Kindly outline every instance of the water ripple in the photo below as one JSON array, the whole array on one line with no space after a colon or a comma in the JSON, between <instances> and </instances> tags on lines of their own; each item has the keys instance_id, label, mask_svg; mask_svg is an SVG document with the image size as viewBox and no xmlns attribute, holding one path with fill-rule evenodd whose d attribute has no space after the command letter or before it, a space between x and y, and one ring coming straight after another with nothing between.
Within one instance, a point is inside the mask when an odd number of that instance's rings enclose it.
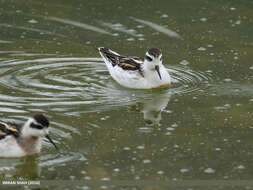
<instances>
[{"instance_id":1,"label":"water ripple","mask_svg":"<svg viewBox=\"0 0 253 190\"><path fill-rule=\"evenodd\" d=\"M66 19L64 19L53 17L45 17L45 19L46 19L58 22L65 24L67 24L81 28L86 30L90 30L91 31L100 33L109 35L113 36L115 35L103 29L99 28L98 27L79 22Z\"/></svg>"},{"instance_id":2,"label":"water ripple","mask_svg":"<svg viewBox=\"0 0 253 190\"><path fill-rule=\"evenodd\" d=\"M2 23L0 25L2 27L12 28L20 30L29 31L36 32L42 34L52 35L60 37L66 37L66 36L59 34L54 33L46 30L34 28L27 27L21 26L13 25Z\"/></svg>"},{"instance_id":3,"label":"water ripple","mask_svg":"<svg viewBox=\"0 0 253 190\"><path fill-rule=\"evenodd\" d=\"M13 112L19 108L30 108L31 105L34 108L54 110L68 114L76 113L75 107L81 105L83 112L95 112L100 110L109 109L116 106L122 106L132 104L142 99L151 97L153 90L146 90L148 91L127 89L120 86L112 80L101 58L65 57L58 58L53 57L49 58L38 58L21 60L17 59L3 60L0 66L0 104L5 107L5 111ZM182 94L194 92L200 89L210 81L208 74L194 71L185 67L170 67L169 71L172 77L172 87L164 92L171 95L176 94Z\"/></svg>"},{"instance_id":4,"label":"water ripple","mask_svg":"<svg viewBox=\"0 0 253 190\"><path fill-rule=\"evenodd\" d=\"M182 39L182 38L178 33L174 31L164 27L155 23L148 21L132 17L129 17L135 21L148 26L153 29L170 37L179 38L177 39Z\"/></svg>"},{"instance_id":5,"label":"water ripple","mask_svg":"<svg viewBox=\"0 0 253 190\"><path fill-rule=\"evenodd\" d=\"M176 94L181 94L188 93L200 90L209 85L209 84L212 80L211 75L208 73L204 72L200 72L192 70L186 67L172 67L169 69L169 73L171 74L173 80L174 86L172 89Z\"/></svg>"}]
</instances>

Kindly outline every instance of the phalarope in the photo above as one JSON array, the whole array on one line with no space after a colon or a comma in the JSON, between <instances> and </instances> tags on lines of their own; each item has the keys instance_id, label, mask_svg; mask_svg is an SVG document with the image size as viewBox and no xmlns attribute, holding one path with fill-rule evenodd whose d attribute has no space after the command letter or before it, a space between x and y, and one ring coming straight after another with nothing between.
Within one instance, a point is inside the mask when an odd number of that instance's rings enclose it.
<instances>
[{"instance_id":1,"label":"phalarope","mask_svg":"<svg viewBox=\"0 0 253 190\"><path fill-rule=\"evenodd\" d=\"M27 155L35 154L40 152L42 139L44 137L46 137L55 147L57 150L57 147L48 134L49 132L48 128L49 126L49 122L47 118L43 115L41 114L36 114L25 123L23 125L19 125L15 123L0 121L0 157L21 157Z\"/></svg>"},{"instance_id":2,"label":"phalarope","mask_svg":"<svg viewBox=\"0 0 253 190\"><path fill-rule=\"evenodd\" d=\"M156 48L149 49L146 53L145 58L123 56L109 49L104 47L98 48L99 52L103 59L112 77L116 81L121 85L128 88L143 89L147 89L163 87L169 87L171 83L171 79L168 72L162 63L162 54L160 50Z\"/></svg>"}]
</instances>

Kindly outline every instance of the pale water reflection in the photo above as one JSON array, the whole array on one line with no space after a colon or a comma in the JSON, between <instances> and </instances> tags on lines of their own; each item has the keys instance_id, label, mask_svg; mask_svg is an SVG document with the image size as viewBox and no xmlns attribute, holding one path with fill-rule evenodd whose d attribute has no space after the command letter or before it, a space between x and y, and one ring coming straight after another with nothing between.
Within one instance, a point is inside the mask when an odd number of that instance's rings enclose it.
<instances>
[{"instance_id":1,"label":"pale water reflection","mask_svg":"<svg viewBox=\"0 0 253 190\"><path fill-rule=\"evenodd\" d=\"M141 111L143 113L144 119L148 124L155 125L159 125L160 122L162 118L161 113L167 106L170 99L170 94L166 93L162 94L158 94L153 96L154 97L149 97L150 99L143 100L143 102L141 102L142 106Z\"/></svg>"},{"instance_id":2,"label":"pale water reflection","mask_svg":"<svg viewBox=\"0 0 253 190\"><path fill-rule=\"evenodd\" d=\"M164 34L170 37L181 39L183 38L178 34L178 33L174 31L164 27L155 23L153 23L149 21L144 20L132 17L129 17L135 21L148 26L155 30Z\"/></svg>"}]
</instances>

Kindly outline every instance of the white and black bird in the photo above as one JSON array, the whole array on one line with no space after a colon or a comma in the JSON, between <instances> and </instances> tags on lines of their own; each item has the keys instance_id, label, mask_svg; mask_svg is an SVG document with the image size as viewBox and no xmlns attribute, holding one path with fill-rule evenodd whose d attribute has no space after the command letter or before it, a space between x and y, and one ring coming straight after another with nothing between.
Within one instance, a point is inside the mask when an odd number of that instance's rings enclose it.
<instances>
[{"instance_id":1,"label":"white and black bird","mask_svg":"<svg viewBox=\"0 0 253 190\"><path fill-rule=\"evenodd\" d=\"M160 50L156 48L152 48L147 51L144 58L123 56L107 48L102 47L98 48L99 52L103 59L113 79L123 86L128 88L141 89L149 89L154 88L169 87L171 84L171 78L167 70L162 63L162 54Z\"/></svg>"},{"instance_id":2,"label":"white and black bird","mask_svg":"<svg viewBox=\"0 0 253 190\"><path fill-rule=\"evenodd\" d=\"M0 121L0 157L20 157L40 153L42 140L44 137L49 140L50 143L57 149L56 145L49 136L49 121L44 115L40 114L36 114L22 125L17 124L8 122Z\"/></svg>"}]
</instances>

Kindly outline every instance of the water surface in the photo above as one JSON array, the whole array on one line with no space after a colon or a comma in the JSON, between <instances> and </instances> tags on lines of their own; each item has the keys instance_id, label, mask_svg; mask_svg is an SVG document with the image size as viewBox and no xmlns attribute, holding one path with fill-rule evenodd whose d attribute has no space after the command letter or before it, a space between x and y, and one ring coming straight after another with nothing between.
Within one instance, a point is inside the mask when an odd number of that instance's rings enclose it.
<instances>
[{"instance_id":1,"label":"water surface","mask_svg":"<svg viewBox=\"0 0 253 190\"><path fill-rule=\"evenodd\" d=\"M243 189L252 187L252 135L253 126L252 107L253 101L252 26L252 11L253 5L251 1L210 1L206 0L186 1L155 1L151 0L131 2L127 1L60 1L6 1L0 0L0 112L1 120L23 122L35 113L45 113L51 121L51 136L61 150L57 152L49 143L44 142L41 155L16 159L0 159L0 180L42 180L63 180L63 184L54 185L54 189L68 189L65 183L71 184L71 189L160 189L197 189L218 187L222 189L231 189L228 183L233 183ZM124 55L143 56L148 48L157 47L163 51L164 63L172 77L172 87L168 89L144 90L134 90L121 87L111 78L96 48L102 46L108 47Z\"/></svg>"}]
</instances>

